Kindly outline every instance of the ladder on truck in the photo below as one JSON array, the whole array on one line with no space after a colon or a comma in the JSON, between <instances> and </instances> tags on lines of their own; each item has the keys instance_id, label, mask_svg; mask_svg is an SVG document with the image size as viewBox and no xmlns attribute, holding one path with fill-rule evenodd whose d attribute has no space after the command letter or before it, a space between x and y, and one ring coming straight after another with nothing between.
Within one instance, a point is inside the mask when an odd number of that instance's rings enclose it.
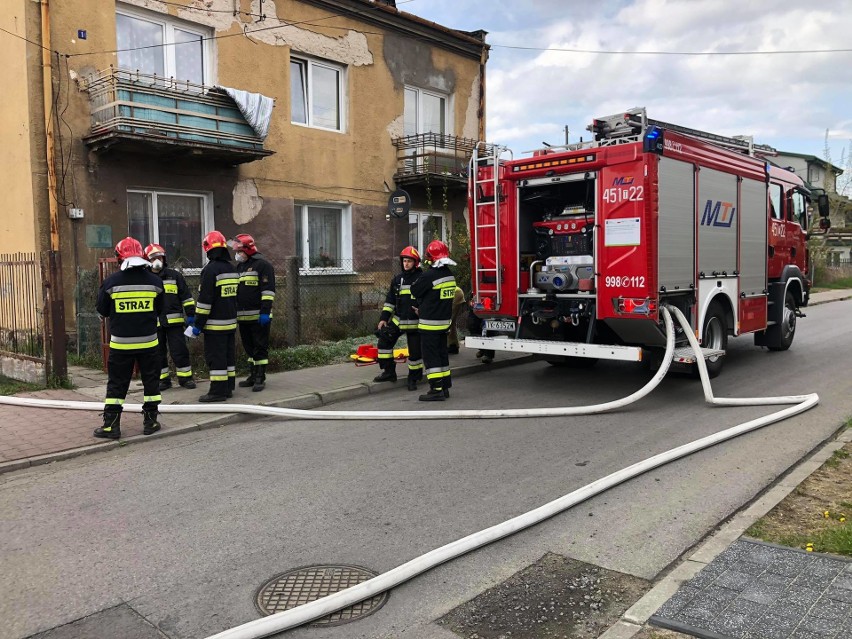
<instances>
[{"instance_id":1,"label":"ladder on truck","mask_svg":"<svg viewBox=\"0 0 852 639\"><path fill-rule=\"evenodd\" d=\"M472 276L473 280L474 301L479 304L485 295L495 296L496 305L499 309L502 301L499 272L500 266L499 218L500 188L500 168L504 161L503 154L509 153L511 160L511 152L505 147L487 144L481 141L475 146L470 162L469 173L472 177L470 199L473 204L471 224L475 250ZM492 166L491 176L480 180L478 168ZM492 257L489 261L493 266L484 266L483 256ZM483 223L481 218L490 215L491 221ZM489 230L491 237L482 243ZM484 195L487 190L492 195Z\"/></svg>"},{"instance_id":2,"label":"ladder on truck","mask_svg":"<svg viewBox=\"0 0 852 639\"><path fill-rule=\"evenodd\" d=\"M595 134L595 140L602 146L638 141L649 127L656 127L702 139L723 147L753 156L777 155L777 150L769 145L754 143L753 137L744 135L729 137L649 118L643 106L626 110L622 113L593 119L593 123L587 129Z\"/></svg>"}]
</instances>

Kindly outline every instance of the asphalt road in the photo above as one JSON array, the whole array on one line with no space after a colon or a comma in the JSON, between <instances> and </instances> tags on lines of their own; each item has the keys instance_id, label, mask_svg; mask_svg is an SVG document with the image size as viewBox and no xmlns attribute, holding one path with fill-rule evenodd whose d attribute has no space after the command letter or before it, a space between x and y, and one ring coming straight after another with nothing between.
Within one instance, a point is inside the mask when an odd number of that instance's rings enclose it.
<instances>
[{"instance_id":1,"label":"asphalt road","mask_svg":"<svg viewBox=\"0 0 852 639\"><path fill-rule=\"evenodd\" d=\"M125 602L173 638L198 639L257 617L253 597L263 582L288 569L315 564L356 564L381 573L444 544L527 511L648 456L775 410L771 407L716 408L705 405L698 382L670 375L652 395L617 413L584 417L523 420L364 422L253 422L190 434L2 475L0 486L0 637L24 637ZM439 567L395 589L380 612L350 625L293 630L286 637L402 637L418 639L454 636L430 622L551 551L650 580L839 427L852 413L848 364L852 343L848 322L852 300L808 308L791 351L774 354L754 347L749 336L732 340L724 372L713 384L717 396L765 396L819 391L822 402L814 410L653 471L535 527ZM582 405L620 398L642 386L651 376L641 365L603 362L589 371L561 370L539 362L458 379L446 408ZM381 408L414 410L426 407L403 388L380 396ZM378 409L376 397L335 405L340 410Z\"/></svg>"}]
</instances>

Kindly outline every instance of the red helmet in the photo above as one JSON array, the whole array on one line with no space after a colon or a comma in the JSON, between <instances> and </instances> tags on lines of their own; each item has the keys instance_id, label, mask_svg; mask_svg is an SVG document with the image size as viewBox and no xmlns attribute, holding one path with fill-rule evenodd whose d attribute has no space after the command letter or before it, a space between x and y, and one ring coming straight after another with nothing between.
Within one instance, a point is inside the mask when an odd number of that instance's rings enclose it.
<instances>
[{"instance_id":1,"label":"red helmet","mask_svg":"<svg viewBox=\"0 0 852 639\"><path fill-rule=\"evenodd\" d=\"M226 239L221 232L215 230L208 233L204 238L202 242L202 247L205 252L218 247L226 247L227 245Z\"/></svg>"},{"instance_id":2,"label":"red helmet","mask_svg":"<svg viewBox=\"0 0 852 639\"><path fill-rule=\"evenodd\" d=\"M144 257L142 247L139 241L131 237L126 237L118 242L115 247L115 254L119 259L124 260L133 257Z\"/></svg>"},{"instance_id":3,"label":"red helmet","mask_svg":"<svg viewBox=\"0 0 852 639\"><path fill-rule=\"evenodd\" d=\"M257 248L254 240L252 236L247 234L238 234L228 245L234 250L244 252L246 255L251 256L257 252Z\"/></svg>"},{"instance_id":4,"label":"red helmet","mask_svg":"<svg viewBox=\"0 0 852 639\"><path fill-rule=\"evenodd\" d=\"M400 258L408 258L413 259L415 263L415 267L417 267L421 260L419 252L412 246L406 246L400 253Z\"/></svg>"},{"instance_id":5,"label":"red helmet","mask_svg":"<svg viewBox=\"0 0 852 639\"><path fill-rule=\"evenodd\" d=\"M158 256L165 257L165 249L161 245L155 244L150 244L145 247L144 252L145 257L150 260Z\"/></svg>"},{"instance_id":6,"label":"red helmet","mask_svg":"<svg viewBox=\"0 0 852 639\"><path fill-rule=\"evenodd\" d=\"M429 243L426 249L426 254L427 258L434 262L436 260L449 257L449 251L446 244L439 240L434 240Z\"/></svg>"}]
</instances>

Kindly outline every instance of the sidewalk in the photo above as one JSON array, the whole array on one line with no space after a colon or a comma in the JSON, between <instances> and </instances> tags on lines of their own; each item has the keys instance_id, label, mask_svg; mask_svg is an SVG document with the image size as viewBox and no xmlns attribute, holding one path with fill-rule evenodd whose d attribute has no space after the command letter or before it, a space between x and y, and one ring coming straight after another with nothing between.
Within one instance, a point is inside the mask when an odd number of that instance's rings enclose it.
<instances>
[{"instance_id":1,"label":"sidewalk","mask_svg":"<svg viewBox=\"0 0 852 639\"><path fill-rule=\"evenodd\" d=\"M142 415L137 413L126 413L122 418L120 441L98 440L92 436L92 431L103 422L97 411L65 410L20 407L0 404L0 474L18 469L167 436L259 418L255 416L228 413L228 403L254 404L279 407L305 409L324 407L339 401L390 391L405 393L405 364L397 366L402 375L397 383L375 383L371 380L380 372L377 365L357 367L353 362L277 373L267 374L265 391L255 393L247 388L236 388L233 399L221 404L222 414L162 414L163 430L151 436L142 436ZM18 394L23 397L103 403L107 375L101 371L71 366L68 373L76 390L49 390ZM531 361L533 356L524 354L500 353L492 363L486 364L475 358L475 350L463 348L459 354L449 356L454 378L478 372ZM207 389L209 381L200 379L196 390L183 389L173 379L173 388L162 392L163 404L193 404ZM143 390L140 381L133 380L126 403L142 403ZM418 393L410 393L412 401L428 387L422 381Z\"/></svg>"}]
</instances>

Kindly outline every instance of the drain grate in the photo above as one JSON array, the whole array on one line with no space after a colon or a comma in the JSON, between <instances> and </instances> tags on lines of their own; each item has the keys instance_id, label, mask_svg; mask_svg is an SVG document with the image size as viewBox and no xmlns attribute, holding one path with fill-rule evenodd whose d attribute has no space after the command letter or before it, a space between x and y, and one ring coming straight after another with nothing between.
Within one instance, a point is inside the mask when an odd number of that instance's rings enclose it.
<instances>
[{"instance_id":1,"label":"drain grate","mask_svg":"<svg viewBox=\"0 0 852 639\"><path fill-rule=\"evenodd\" d=\"M294 569L276 576L259 589L256 599L256 606L262 614L269 615L291 609L361 583L378 575L362 567L345 565L318 565ZM379 609L388 599L388 593L383 593L311 622L310 626L330 626L343 624L365 617Z\"/></svg>"}]
</instances>

